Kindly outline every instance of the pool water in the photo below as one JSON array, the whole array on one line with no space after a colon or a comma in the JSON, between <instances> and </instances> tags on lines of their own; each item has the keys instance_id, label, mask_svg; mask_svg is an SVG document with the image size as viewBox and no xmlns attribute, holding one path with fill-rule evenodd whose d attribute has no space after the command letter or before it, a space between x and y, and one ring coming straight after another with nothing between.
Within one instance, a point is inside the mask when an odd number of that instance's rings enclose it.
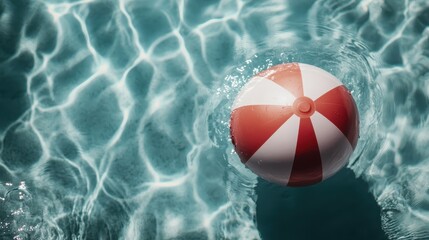
<instances>
[{"instance_id":1,"label":"pool water","mask_svg":"<svg viewBox=\"0 0 429 240\"><path fill-rule=\"evenodd\" d=\"M388 0L323 0L278 1L224 0L135 1L131 0L1 0L0 5L0 239L429 239L429 119L429 2L425 0L402 1ZM229 116L232 103L239 90L253 74L283 62L303 62L323 68L339 78L350 90L358 105L361 127L358 145L346 168L324 183L302 188L286 188L260 179L241 164L229 138Z\"/></svg>"}]
</instances>

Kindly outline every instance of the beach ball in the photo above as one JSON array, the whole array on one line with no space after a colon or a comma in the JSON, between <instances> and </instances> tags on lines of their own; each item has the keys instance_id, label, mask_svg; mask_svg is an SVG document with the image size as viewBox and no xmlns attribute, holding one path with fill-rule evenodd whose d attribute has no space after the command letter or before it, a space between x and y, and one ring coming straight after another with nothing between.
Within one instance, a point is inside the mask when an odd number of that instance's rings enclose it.
<instances>
[{"instance_id":1,"label":"beach ball","mask_svg":"<svg viewBox=\"0 0 429 240\"><path fill-rule=\"evenodd\" d=\"M326 71L315 66L301 63L287 63L274 66L252 77L249 81L241 90L233 103L230 122L230 130L232 142L241 161L251 170L265 180L288 186L303 186L318 183L328 178L340 170L347 162L357 144L359 128L358 112L353 97L343 84L335 77Z\"/></svg>"}]
</instances>

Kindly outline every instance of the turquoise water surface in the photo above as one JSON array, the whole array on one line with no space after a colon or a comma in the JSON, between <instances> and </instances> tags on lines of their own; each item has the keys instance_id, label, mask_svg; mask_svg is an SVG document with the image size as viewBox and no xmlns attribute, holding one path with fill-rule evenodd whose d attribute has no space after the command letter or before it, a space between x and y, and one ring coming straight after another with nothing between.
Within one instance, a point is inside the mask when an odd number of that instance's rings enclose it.
<instances>
[{"instance_id":1,"label":"turquoise water surface","mask_svg":"<svg viewBox=\"0 0 429 240\"><path fill-rule=\"evenodd\" d=\"M281 1L217 0L0 0L0 239L314 239L429 239L429 38L429 1L425 0L318 0ZM233 149L229 136L229 114L233 100L249 77L266 68L283 62L301 62L316 65L332 73L349 88L358 105L361 126L358 146L347 167L326 182L305 188L286 188L260 180L241 164Z\"/></svg>"}]
</instances>

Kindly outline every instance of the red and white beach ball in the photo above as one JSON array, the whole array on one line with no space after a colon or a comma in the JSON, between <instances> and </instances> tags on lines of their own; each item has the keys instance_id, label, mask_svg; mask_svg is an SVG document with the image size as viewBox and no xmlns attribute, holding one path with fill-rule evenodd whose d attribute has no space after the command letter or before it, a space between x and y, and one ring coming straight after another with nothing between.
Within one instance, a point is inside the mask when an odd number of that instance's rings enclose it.
<instances>
[{"instance_id":1,"label":"red and white beach ball","mask_svg":"<svg viewBox=\"0 0 429 240\"><path fill-rule=\"evenodd\" d=\"M302 186L317 183L333 175L345 165L357 144L359 124L357 107L350 93L339 80L329 73L315 66L299 63L288 63L274 66L256 75L246 84L238 95L232 107L230 127L232 141L242 162L255 173L266 180L289 186Z\"/></svg>"}]
</instances>

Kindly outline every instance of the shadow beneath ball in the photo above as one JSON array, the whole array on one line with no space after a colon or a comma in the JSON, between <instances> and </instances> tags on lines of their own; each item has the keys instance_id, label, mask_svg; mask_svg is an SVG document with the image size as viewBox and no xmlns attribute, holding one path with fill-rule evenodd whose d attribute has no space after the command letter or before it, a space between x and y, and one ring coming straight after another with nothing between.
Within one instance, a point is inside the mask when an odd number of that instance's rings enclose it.
<instances>
[{"instance_id":1,"label":"shadow beneath ball","mask_svg":"<svg viewBox=\"0 0 429 240\"><path fill-rule=\"evenodd\" d=\"M298 188L284 187L259 179L256 189L257 197L257 214L256 214L258 229L262 238L267 240L282 239L300 240L313 239L322 240L326 239L333 240L339 239L358 240L366 239L383 240L387 238L381 227L380 208L373 197L369 192L368 185L364 180L355 177L354 173L349 169L343 169L335 175L322 183L311 186Z\"/></svg>"}]
</instances>

